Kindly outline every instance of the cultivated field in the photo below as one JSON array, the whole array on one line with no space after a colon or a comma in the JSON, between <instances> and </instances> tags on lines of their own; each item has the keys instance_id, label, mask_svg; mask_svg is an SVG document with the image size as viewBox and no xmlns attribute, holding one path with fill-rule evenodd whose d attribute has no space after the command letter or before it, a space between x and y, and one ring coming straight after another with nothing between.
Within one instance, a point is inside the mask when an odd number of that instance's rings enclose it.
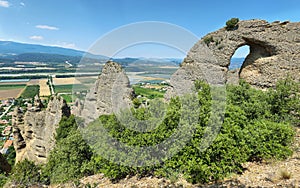
<instances>
[{"instance_id":1,"label":"cultivated field","mask_svg":"<svg viewBox=\"0 0 300 188\"><path fill-rule=\"evenodd\" d=\"M68 78L53 78L53 84L56 85L65 85L76 84L80 84L81 82L77 79L75 77L72 77Z\"/></svg>"},{"instance_id":2,"label":"cultivated field","mask_svg":"<svg viewBox=\"0 0 300 188\"><path fill-rule=\"evenodd\" d=\"M32 79L26 84L29 85L39 85L39 79Z\"/></svg>"},{"instance_id":3,"label":"cultivated field","mask_svg":"<svg viewBox=\"0 0 300 188\"><path fill-rule=\"evenodd\" d=\"M47 84L48 79L41 79L39 80L40 92L40 96L50 96L51 94L49 87Z\"/></svg>"},{"instance_id":4,"label":"cultivated field","mask_svg":"<svg viewBox=\"0 0 300 188\"><path fill-rule=\"evenodd\" d=\"M0 100L11 98L18 98L18 96L22 93L24 88L17 88L17 89L1 90L0 91Z\"/></svg>"},{"instance_id":5,"label":"cultivated field","mask_svg":"<svg viewBox=\"0 0 300 188\"><path fill-rule=\"evenodd\" d=\"M11 84L10 82L8 86L6 82L6 85L1 84L0 87L0 97L1 101L3 99L14 98L18 98L19 96L23 91L26 86L25 84Z\"/></svg>"}]
</instances>

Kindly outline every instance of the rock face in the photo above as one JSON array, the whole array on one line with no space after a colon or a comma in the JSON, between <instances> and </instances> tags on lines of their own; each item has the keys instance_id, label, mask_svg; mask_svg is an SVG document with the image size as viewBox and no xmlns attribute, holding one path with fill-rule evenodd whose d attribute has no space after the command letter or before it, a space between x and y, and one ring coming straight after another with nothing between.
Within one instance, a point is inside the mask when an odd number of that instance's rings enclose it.
<instances>
[{"instance_id":1,"label":"rock face","mask_svg":"<svg viewBox=\"0 0 300 188\"><path fill-rule=\"evenodd\" d=\"M79 116L84 118L86 123L93 121L101 115L110 114L119 110L123 108L128 108L132 103L132 99L134 95L133 89L130 87L130 83L128 78L121 66L117 63L109 61L103 66L101 74L98 77L96 81L91 88L84 101L76 101L75 106L76 106L73 111L75 115Z\"/></svg>"},{"instance_id":2,"label":"rock face","mask_svg":"<svg viewBox=\"0 0 300 188\"><path fill-rule=\"evenodd\" d=\"M45 163L48 156L51 150L55 144L55 139L56 129L63 115L64 116L70 116L70 109L62 98L58 97L53 97L53 99L49 101L48 106L45 110L41 110L43 106L41 100L35 96L34 105L30 107L24 114L22 108L16 108L14 112L12 120L13 128L14 141L14 145L16 152L16 162L26 159L36 162L37 164L41 163Z\"/></svg>"},{"instance_id":3,"label":"rock face","mask_svg":"<svg viewBox=\"0 0 300 188\"><path fill-rule=\"evenodd\" d=\"M298 82L300 78L300 23L278 22L269 23L263 20L239 21L237 29L228 31L224 28L208 34L195 44L184 60L181 67L171 78L171 84L173 88L172 92L179 93L183 90L187 89L191 82L198 79L204 79L211 83L217 83L235 82L239 78L245 79L249 83L254 86L260 88L265 88L274 86L278 79L284 78L288 75L292 76ZM250 45L250 53L246 58L241 68L238 72L228 72L231 58L237 49L245 45Z\"/></svg>"}]
</instances>

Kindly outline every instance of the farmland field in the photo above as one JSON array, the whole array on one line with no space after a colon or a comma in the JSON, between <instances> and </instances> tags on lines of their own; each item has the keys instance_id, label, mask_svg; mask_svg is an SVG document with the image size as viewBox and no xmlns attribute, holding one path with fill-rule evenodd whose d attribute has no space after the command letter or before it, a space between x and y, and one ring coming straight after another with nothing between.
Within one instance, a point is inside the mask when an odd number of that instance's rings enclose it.
<instances>
[{"instance_id":1,"label":"farmland field","mask_svg":"<svg viewBox=\"0 0 300 188\"><path fill-rule=\"evenodd\" d=\"M71 95L63 94L61 95L60 95L67 103L71 103L72 101L72 96Z\"/></svg>"},{"instance_id":2,"label":"farmland field","mask_svg":"<svg viewBox=\"0 0 300 188\"><path fill-rule=\"evenodd\" d=\"M26 85L24 84L19 84L17 85L0 85L0 97L1 101L3 99L14 98L18 98L20 94L24 89Z\"/></svg>"},{"instance_id":3,"label":"farmland field","mask_svg":"<svg viewBox=\"0 0 300 188\"><path fill-rule=\"evenodd\" d=\"M149 99L159 98L163 98L164 97L164 93L166 92L162 91L159 91L155 89L151 88L145 88L138 86L133 86L134 92L135 90L136 95L140 95L144 97L147 97Z\"/></svg>"},{"instance_id":4,"label":"farmland field","mask_svg":"<svg viewBox=\"0 0 300 188\"><path fill-rule=\"evenodd\" d=\"M78 91L86 90L87 88L87 87L81 84L70 84L68 85L55 85L54 87L55 93L72 93L73 89L74 86L74 90L76 89Z\"/></svg>"},{"instance_id":5,"label":"farmland field","mask_svg":"<svg viewBox=\"0 0 300 188\"><path fill-rule=\"evenodd\" d=\"M76 84L80 84L80 80L79 80L74 77L69 77L71 78L53 78L53 84L56 85L67 85Z\"/></svg>"},{"instance_id":6,"label":"farmland field","mask_svg":"<svg viewBox=\"0 0 300 188\"><path fill-rule=\"evenodd\" d=\"M32 98L37 95L39 94L39 85L30 85L29 87L28 85L22 93L20 97L25 98Z\"/></svg>"},{"instance_id":7,"label":"farmland field","mask_svg":"<svg viewBox=\"0 0 300 188\"><path fill-rule=\"evenodd\" d=\"M0 85L0 90L9 90L20 89L21 88L22 89L27 85L23 84L14 84L6 85L8 84L4 85Z\"/></svg>"},{"instance_id":8,"label":"farmland field","mask_svg":"<svg viewBox=\"0 0 300 188\"><path fill-rule=\"evenodd\" d=\"M39 79L40 92L40 96L50 96L51 94L50 90L48 84L47 86L48 79L41 79L40 81Z\"/></svg>"}]
</instances>

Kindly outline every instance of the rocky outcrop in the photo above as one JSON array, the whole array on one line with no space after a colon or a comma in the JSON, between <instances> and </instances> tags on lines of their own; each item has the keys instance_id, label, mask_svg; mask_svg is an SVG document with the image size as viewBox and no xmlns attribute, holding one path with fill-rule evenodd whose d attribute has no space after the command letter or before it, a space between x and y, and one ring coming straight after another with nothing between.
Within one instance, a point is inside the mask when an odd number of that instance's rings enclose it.
<instances>
[{"instance_id":1,"label":"rocky outcrop","mask_svg":"<svg viewBox=\"0 0 300 188\"><path fill-rule=\"evenodd\" d=\"M269 23L263 20L249 20L247 21L239 21L237 29L229 31L224 28L214 32L210 33L204 37L194 45L183 62L181 68L171 77L171 83L173 90L168 93L180 93L190 87L192 81L199 79L207 80L208 82L218 84L218 83L235 82L238 78L242 78L255 87L261 88L272 87L280 79L284 78L288 75L292 76L298 82L300 78L300 23L280 22ZM228 72L231 58L237 49L245 45L250 45L250 52L242 66L238 72Z\"/></svg>"},{"instance_id":2,"label":"rocky outcrop","mask_svg":"<svg viewBox=\"0 0 300 188\"><path fill-rule=\"evenodd\" d=\"M35 97L33 106L29 107L25 113L23 112L22 108L16 108L13 115L12 119L14 139L14 147L16 151L16 162L26 159L36 162L37 164L41 163L45 163L48 156L51 150L55 144L55 139L56 129L63 115L64 116L70 116L70 110L65 101L62 98L54 96L49 102L47 108L43 111L43 105L41 101L38 97Z\"/></svg>"},{"instance_id":3,"label":"rocky outcrop","mask_svg":"<svg viewBox=\"0 0 300 188\"><path fill-rule=\"evenodd\" d=\"M134 94L133 90L130 86L130 83L128 78L121 66L117 63L109 61L103 66L102 71L86 96L84 101L79 101L78 99L75 103L75 106L73 110L74 114L84 118L86 123L88 123L94 120L100 116L100 115L109 114L116 112L121 109L128 108L132 103L132 98Z\"/></svg>"}]
</instances>

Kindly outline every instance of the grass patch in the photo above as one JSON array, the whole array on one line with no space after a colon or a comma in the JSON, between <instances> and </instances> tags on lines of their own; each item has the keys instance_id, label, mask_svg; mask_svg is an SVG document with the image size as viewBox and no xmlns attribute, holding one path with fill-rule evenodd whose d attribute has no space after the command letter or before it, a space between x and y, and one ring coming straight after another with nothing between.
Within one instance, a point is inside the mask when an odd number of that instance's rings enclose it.
<instances>
[{"instance_id":1,"label":"grass patch","mask_svg":"<svg viewBox=\"0 0 300 188\"><path fill-rule=\"evenodd\" d=\"M39 94L40 86L38 85L29 85L31 86L27 86L23 92L20 97L23 98L32 98L37 95Z\"/></svg>"},{"instance_id":2,"label":"grass patch","mask_svg":"<svg viewBox=\"0 0 300 188\"><path fill-rule=\"evenodd\" d=\"M163 98L164 96L165 91L160 91L156 89L145 88L138 86L133 86L134 92L135 90L136 95L142 95L140 96L145 97L149 99L159 98Z\"/></svg>"},{"instance_id":3,"label":"grass patch","mask_svg":"<svg viewBox=\"0 0 300 188\"><path fill-rule=\"evenodd\" d=\"M55 93L73 93L71 92L75 90L78 91L85 90L87 89L85 85L79 84L70 84L66 85L55 85L54 87Z\"/></svg>"},{"instance_id":4,"label":"grass patch","mask_svg":"<svg viewBox=\"0 0 300 188\"><path fill-rule=\"evenodd\" d=\"M0 90L5 90L18 89L23 88L27 85L25 84L14 84L16 85L12 84L10 85L0 85Z\"/></svg>"},{"instance_id":5,"label":"grass patch","mask_svg":"<svg viewBox=\"0 0 300 188\"><path fill-rule=\"evenodd\" d=\"M59 95L68 103L72 103L72 96L70 95L62 94L63 95Z\"/></svg>"}]
</instances>

